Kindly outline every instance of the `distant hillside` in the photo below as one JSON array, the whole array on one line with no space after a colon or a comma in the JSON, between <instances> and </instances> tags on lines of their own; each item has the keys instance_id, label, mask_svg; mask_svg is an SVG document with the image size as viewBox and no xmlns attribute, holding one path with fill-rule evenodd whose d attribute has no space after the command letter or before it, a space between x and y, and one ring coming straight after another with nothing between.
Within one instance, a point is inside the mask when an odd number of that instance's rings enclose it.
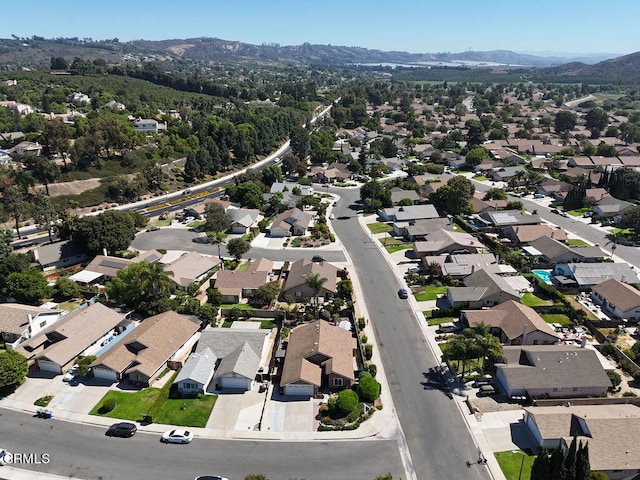
<instances>
[{"instance_id":1,"label":"distant hillside","mask_svg":"<svg viewBox=\"0 0 640 480\"><path fill-rule=\"evenodd\" d=\"M219 62L263 62L279 64L312 64L330 67L358 63L394 63L409 64L423 62L487 62L501 64L533 66L537 67L559 65L563 60L557 57L543 57L504 50L483 52L473 51L454 53L445 52L416 54L407 52L374 50L358 47L304 44L291 46L269 45L256 45L213 38L169 39L160 41L139 40L128 42L120 42L116 39L101 41L84 41L77 39L45 39L40 36L29 39L0 39L0 66L7 68L48 68L51 57L63 57L70 61L76 56L85 60L103 58L109 63L120 63L126 61L172 60L180 58Z\"/></svg>"},{"instance_id":2,"label":"distant hillside","mask_svg":"<svg viewBox=\"0 0 640 480\"><path fill-rule=\"evenodd\" d=\"M555 76L568 79L581 77L581 81L598 82L611 82L615 81L634 82L640 82L640 52L630 54L610 59L591 65L577 62L565 64L560 66L542 69L535 73Z\"/></svg>"}]
</instances>

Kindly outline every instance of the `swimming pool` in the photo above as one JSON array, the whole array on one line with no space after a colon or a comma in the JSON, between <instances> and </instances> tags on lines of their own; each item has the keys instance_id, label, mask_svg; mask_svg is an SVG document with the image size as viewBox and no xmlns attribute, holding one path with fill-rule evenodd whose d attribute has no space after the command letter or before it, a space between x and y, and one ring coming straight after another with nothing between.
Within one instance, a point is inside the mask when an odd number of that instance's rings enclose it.
<instances>
[{"instance_id":1,"label":"swimming pool","mask_svg":"<svg viewBox=\"0 0 640 480\"><path fill-rule=\"evenodd\" d=\"M544 270L532 270L533 275L534 274L544 281L547 285L552 285L552 280L553 276L551 272L552 271Z\"/></svg>"}]
</instances>

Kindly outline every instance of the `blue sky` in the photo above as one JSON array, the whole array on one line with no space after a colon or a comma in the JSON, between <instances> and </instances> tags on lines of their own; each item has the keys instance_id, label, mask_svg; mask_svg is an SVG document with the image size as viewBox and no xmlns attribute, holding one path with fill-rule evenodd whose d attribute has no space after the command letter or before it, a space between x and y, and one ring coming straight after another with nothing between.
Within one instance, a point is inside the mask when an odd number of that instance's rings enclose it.
<instances>
[{"instance_id":1,"label":"blue sky","mask_svg":"<svg viewBox=\"0 0 640 480\"><path fill-rule=\"evenodd\" d=\"M73 37L103 39L116 37L123 41L138 39L155 40L206 36L255 44L270 43L297 45L304 43L354 46L383 50L398 50L416 53L503 49L521 52L630 53L640 50L640 29L636 26L640 15L640 2L636 0L619 0L615 2L598 0L331 0L156 0L143 2L138 0L8 0L2 7L4 37L16 36Z\"/></svg>"}]
</instances>

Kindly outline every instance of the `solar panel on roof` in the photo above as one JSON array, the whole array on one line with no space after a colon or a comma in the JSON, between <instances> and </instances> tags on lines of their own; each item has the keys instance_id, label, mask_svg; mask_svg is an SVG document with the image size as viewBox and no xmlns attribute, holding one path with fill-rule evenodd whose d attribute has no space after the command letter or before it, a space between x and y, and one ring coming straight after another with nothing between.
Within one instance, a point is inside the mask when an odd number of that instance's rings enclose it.
<instances>
[{"instance_id":1,"label":"solar panel on roof","mask_svg":"<svg viewBox=\"0 0 640 480\"><path fill-rule=\"evenodd\" d=\"M105 259L101 262L101 266L103 266L113 268L120 268L118 269L125 268L128 264L128 263L124 261L112 259Z\"/></svg>"}]
</instances>

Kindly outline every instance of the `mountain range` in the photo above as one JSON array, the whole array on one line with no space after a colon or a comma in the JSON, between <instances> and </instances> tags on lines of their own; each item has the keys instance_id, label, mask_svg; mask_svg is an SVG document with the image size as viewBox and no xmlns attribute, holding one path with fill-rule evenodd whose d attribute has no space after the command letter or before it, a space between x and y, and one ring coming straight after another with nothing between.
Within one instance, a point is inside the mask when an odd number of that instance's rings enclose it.
<instances>
[{"instance_id":1,"label":"mountain range","mask_svg":"<svg viewBox=\"0 0 640 480\"><path fill-rule=\"evenodd\" d=\"M120 43L117 39L98 41L65 38L47 39L35 36L31 38L0 39L0 68L9 70L19 68L49 68L51 57L63 57L70 61L76 57L87 59L103 58L109 63L121 63L129 61L180 61L188 60L226 63L304 65L331 67L342 67L357 64L373 64L440 65L474 67L496 67L531 68L556 76L571 78L584 76L606 80L632 80L640 77L640 52L612 58L608 55L585 54L574 57L542 56L505 50L428 53L420 54L396 51L385 51L354 47L304 44L289 46L270 44L257 45L206 37L186 39L170 39L158 41L140 40Z\"/></svg>"}]
</instances>

